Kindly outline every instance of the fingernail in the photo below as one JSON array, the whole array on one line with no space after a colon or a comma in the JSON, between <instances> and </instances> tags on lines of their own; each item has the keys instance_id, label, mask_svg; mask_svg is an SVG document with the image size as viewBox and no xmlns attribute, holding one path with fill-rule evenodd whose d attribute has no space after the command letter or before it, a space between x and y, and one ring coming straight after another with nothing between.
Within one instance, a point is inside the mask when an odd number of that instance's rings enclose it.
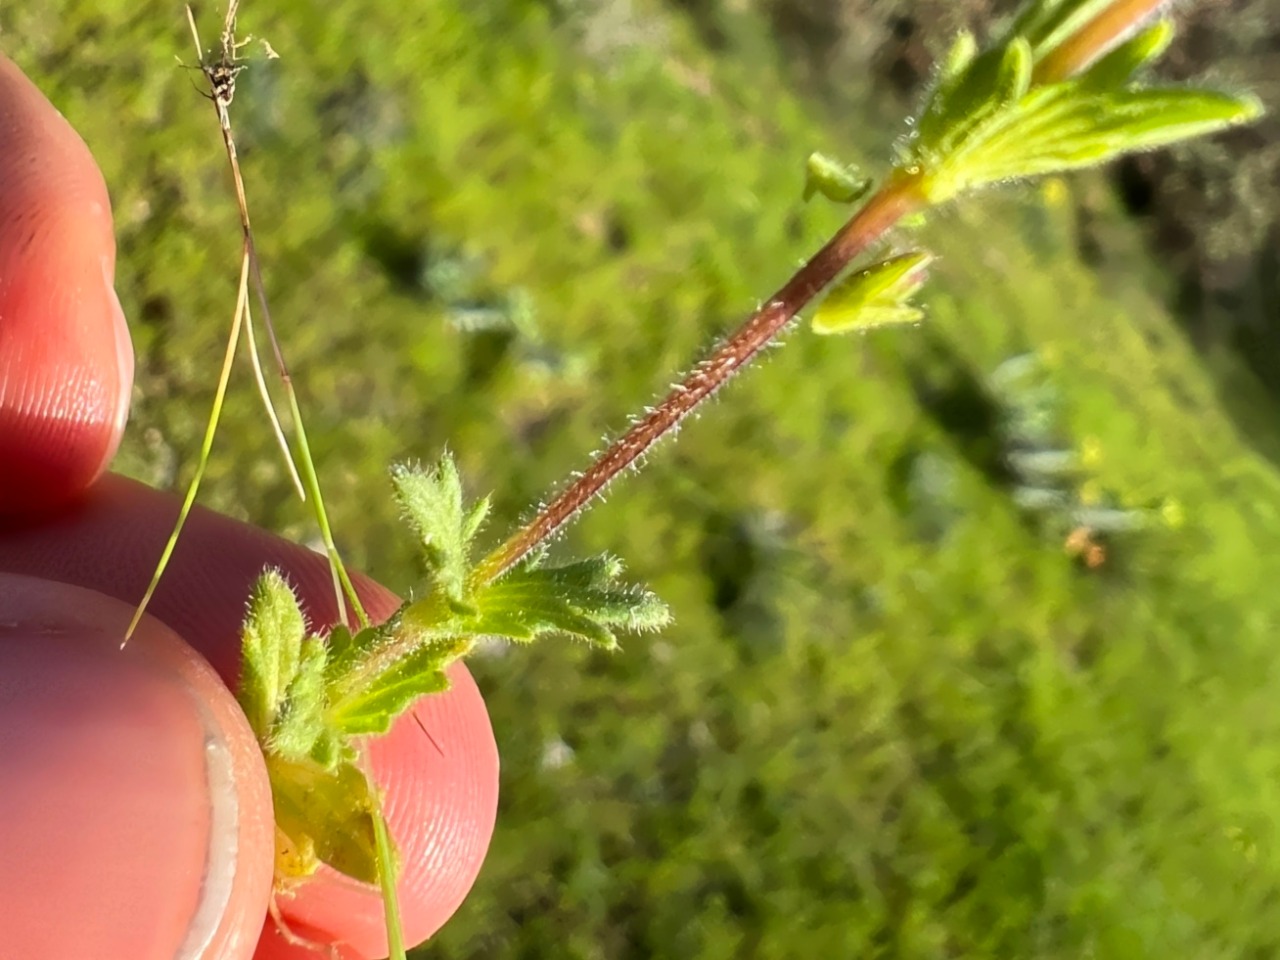
<instances>
[{"instance_id":1,"label":"fingernail","mask_svg":"<svg viewBox=\"0 0 1280 960\"><path fill-rule=\"evenodd\" d=\"M105 470L116 454L129 413L135 368L135 360L127 321L114 286L114 266L107 257L103 257L102 268L109 313L113 327L118 374L118 394L116 400L115 415L111 439L104 454L101 470Z\"/></svg>"}]
</instances>

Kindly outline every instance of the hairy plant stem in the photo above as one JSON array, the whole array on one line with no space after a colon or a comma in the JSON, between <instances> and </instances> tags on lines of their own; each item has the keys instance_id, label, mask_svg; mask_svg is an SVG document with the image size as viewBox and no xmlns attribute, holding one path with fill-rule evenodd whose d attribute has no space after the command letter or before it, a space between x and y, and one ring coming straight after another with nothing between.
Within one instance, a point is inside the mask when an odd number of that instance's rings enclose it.
<instances>
[{"instance_id":1,"label":"hairy plant stem","mask_svg":"<svg viewBox=\"0 0 1280 960\"><path fill-rule=\"evenodd\" d=\"M618 475L638 460L782 332L795 317L860 255L906 215L925 206L919 175L895 170L881 187L836 234L708 358L698 363L665 399L611 444L577 480L565 489L482 563L475 573L478 582L490 582L560 530Z\"/></svg>"},{"instance_id":2,"label":"hairy plant stem","mask_svg":"<svg viewBox=\"0 0 1280 960\"><path fill-rule=\"evenodd\" d=\"M1157 9L1165 4L1168 0L1117 0L1096 17L1044 57L1036 66L1032 77L1035 83L1050 83L1066 79L1089 65Z\"/></svg>"},{"instance_id":3,"label":"hairy plant stem","mask_svg":"<svg viewBox=\"0 0 1280 960\"><path fill-rule=\"evenodd\" d=\"M480 584L492 581L558 532L618 475L636 462L784 330L809 303L904 216L929 205L922 187L927 171L894 169L883 185L833 237L708 358L701 362L656 406L599 455L586 472L556 496L477 568L473 578ZM1050 83L1066 79L1092 62L1168 0L1117 0L1038 63L1034 74L1036 83Z\"/></svg>"}]
</instances>

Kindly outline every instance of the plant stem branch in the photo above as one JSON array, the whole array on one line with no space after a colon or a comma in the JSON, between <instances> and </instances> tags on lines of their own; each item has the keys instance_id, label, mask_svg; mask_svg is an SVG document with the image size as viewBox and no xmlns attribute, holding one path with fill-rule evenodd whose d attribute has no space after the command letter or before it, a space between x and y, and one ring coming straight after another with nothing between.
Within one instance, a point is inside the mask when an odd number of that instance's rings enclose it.
<instances>
[{"instance_id":1,"label":"plant stem branch","mask_svg":"<svg viewBox=\"0 0 1280 960\"><path fill-rule=\"evenodd\" d=\"M1079 72L1104 53L1126 34L1132 30L1167 0L1117 0L1095 18L1045 56L1036 67L1033 78L1035 83L1051 83L1065 79Z\"/></svg>"},{"instance_id":2,"label":"plant stem branch","mask_svg":"<svg viewBox=\"0 0 1280 960\"><path fill-rule=\"evenodd\" d=\"M612 443L577 480L565 489L482 563L475 573L478 582L491 582L568 524L611 481L648 452L656 442L673 432L679 423L778 336L799 313L861 254L906 215L926 204L916 176L895 170L881 187L836 234L708 358L698 363L661 403L632 425L622 437Z\"/></svg>"}]
</instances>

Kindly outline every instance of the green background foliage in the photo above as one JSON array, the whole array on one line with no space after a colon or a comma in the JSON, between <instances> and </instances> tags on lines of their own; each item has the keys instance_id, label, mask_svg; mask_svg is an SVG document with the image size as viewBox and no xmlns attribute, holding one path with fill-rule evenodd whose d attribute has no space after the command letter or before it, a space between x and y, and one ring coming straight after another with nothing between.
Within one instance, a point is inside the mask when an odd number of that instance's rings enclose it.
<instances>
[{"instance_id":1,"label":"green background foliage","mask_svg":"<svg viewBox=\"0 0 1280 960\"><path fill-rule=\"evenodd\" d=\"M1280 616L1280 477L1267 455L1280 449L1275 414L1232 353L1197 354L1168 309L1179 280L1157 268L1102 174L983 196L934 216L923 238L940 257L922 296L928 323L844 340L796 332L573 529L559 550L615 552L674 609L676 625L608 654L556 644L477 658L503 757L502 810L492 850L474 894L423 957L806 957L1265 958L1280 952L1280 721L1273 633ZM779 282L841 221L842 208L800 201L805 156L819 148L879 169L901 131L871 71L844 74L838 112L807 89L786 32L753 4L487 0L347 0L321 8L294 0L245 0L240 27L270 40L281 59L253 62L234 105L259 248L339 541L350 560L402 591L415 583L415 543L400 528L384 471L389 462L455 452L471 494L494 493L493 541ZM234 300L239 234L212 111L173 57L193 58L176 3L71 0L0 10L0 41L86 136L112 188L120 245L119 286L139 356L134 414L120 469L174 489L189 477ZM1118 541L1102 569L1087 572L1015 509L995 438L999 416L985 378L1003 359L1033 349L1049 363L1071 443L1102 451L1093 476L1129 504L1176 499L1186 525ZM310 537L244 373L238 375L206 485L206 503L296 537ZM208 42L220 11L201 11Z\"/></svg>"}]
</instances>

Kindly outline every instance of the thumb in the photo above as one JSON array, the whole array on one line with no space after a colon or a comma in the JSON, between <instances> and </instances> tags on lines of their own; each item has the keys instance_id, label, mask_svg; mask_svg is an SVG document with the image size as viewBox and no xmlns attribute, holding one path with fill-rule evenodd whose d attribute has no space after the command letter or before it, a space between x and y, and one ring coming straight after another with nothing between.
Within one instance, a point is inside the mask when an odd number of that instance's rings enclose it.
<instances>
[{"instance_id":1,"label":"thumb","mask_svg":"<svg viewBox=\"0 0 1280 960\"><path fill-rule=\"evenodd\" d=\"M122 603L79 587L0 573L0 806L0 938L6 956L65 957L91 955L108 960L147 960L151 958L246 958L252 955L268 899L273 869L273 834L269 786L259 750L240 710L212 669L170 630L148 617L125 651L118 646L131 610Z\"/></svg>"}]
</instances>

